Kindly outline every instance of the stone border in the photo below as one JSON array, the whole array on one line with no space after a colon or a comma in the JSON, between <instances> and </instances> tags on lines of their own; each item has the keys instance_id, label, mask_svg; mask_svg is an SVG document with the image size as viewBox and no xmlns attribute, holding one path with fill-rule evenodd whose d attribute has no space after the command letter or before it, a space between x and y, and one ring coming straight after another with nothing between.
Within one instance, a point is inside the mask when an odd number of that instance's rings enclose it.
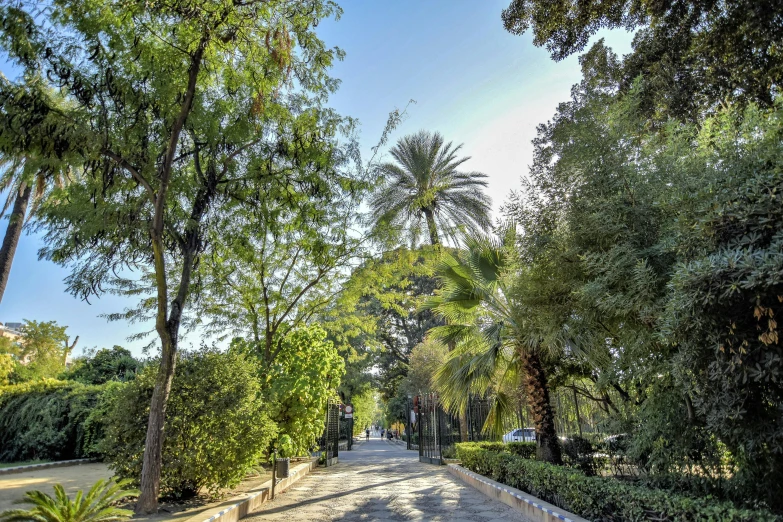
<instances>
[{"instance_id":1,"label":"stone border","mask_svg":"<svg viewBox=\"0 0 783 522\"><path fill-rule=\"evenodd\" d=\"M21 466L17 466L5 468L0 468L0 475L19 473L30 471L35 471L48 468L64 467L68 466L77 465L95 462L97 459L86 458L88 459L78 459L43 463Z\"/></svg>"},{"instance_id":2,"label":"stone border","mask_svg":"<svg viewBox=\"0 0 783 522\"><path fill-rule=\"evenodd\" d=\"M472 472L456 464L448 464L448 472L491 498L496 499L513 508L535 522L589 522L588 520L561 509L523 491L499 483L481 475Z\"/></svg>"},{"instance_id":3,"label":"stone border","mask_svg":"<svg viewBox=\"0 0 783 522\"><path fill-rule=\"evenodd\" d=\"M232 504L220 509L221 506L206 510L183 521L184 522L236 522L257 510L260 506L268 501L271 494L272 481L271 479L252 491L228 500ZM317 467L318 463L316 458L292 467L288 478L279 480L275 487L275 495L279 494L308 474Z\"/></svg>"}]
</instances>

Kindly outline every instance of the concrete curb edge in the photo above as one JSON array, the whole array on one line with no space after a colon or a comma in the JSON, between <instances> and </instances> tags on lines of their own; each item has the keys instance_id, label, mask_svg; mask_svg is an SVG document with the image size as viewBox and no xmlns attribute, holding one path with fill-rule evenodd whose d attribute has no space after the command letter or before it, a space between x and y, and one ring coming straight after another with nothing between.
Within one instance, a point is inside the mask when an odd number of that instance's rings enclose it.
<instances>
[{"instance_id":1,"label":"concrete curb edge","mask_svg":"<svg viewBox=\"0 0 783 522\"><path fill-rule=\"evenodd\" d=\"M459 479L490 497L498 500L520 512L531 519L537 522L589 522L588 520L568 512L539 499L531 494L522 491L499 483L481 475L472 472L456 464L447 464L448 471Z\"/></svg>"},{"instance_id":2,"label":"concrete curb edge","mask_svg":"<svg viewBox=\"0 0 783 522\"><path fill-rule=\"evenodd\" d=\"M64 467L89 463L96 462L96 459L87 458L89 459L77 459L61 461L57 461L30 465L9 467L9 468L0 468L0 475L19 473L30 471L35 471L48 468Z\"/></svg>"},{"instance_id":3,"label":"concrete curb edge","mask_svg":"<svg viewBox=\"0 0 783 522\"><path fill-rule=\"evenodd\" d=\"M184 522L236 522L252 513L269 500L271 493L271 480L261 485L257 489L229 501L235 502L216 513L207 517L209 510L205 513L201 513L185 520ZM288 478L280 480L276 485L275 491L276 495L282 492L308 474L319 465L316 458L291 468Z\"/></svg>"}]
</instances>

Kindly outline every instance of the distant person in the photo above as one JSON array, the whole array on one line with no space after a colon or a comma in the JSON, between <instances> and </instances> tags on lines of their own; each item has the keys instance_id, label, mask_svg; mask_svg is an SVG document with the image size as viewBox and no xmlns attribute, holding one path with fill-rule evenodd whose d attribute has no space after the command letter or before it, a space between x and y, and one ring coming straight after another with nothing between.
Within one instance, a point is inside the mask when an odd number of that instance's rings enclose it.
<instances>
[{"instance_id":1,"label":"distant person","mask_svg":"<svg viewBox=\"0 0 783 522\"><path fill-rule=\"evenodd\" d=\"M384 436L384 431L386 431L382 428L380 432L380 437L383 438Z\"/></svg>"},{"instance_id":2,"label":"distant person","mask_svg":"<svg viewBox=\"0 0 783 522\"><path fill-rule=\"evenodd\" d=\"M370 432L369 428L366 428L366 440L368 441L370 438Z\"/></svg>"}]
</instances>

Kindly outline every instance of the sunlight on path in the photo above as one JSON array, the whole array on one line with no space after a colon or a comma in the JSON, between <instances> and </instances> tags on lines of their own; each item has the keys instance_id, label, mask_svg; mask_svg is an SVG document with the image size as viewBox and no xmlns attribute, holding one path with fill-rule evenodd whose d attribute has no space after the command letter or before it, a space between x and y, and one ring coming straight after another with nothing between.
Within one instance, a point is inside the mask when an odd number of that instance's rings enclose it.
<instances>
[{"instance_id":1,"label":"sunlight on path","mask_svg":"<svg viewBox=\"0 0 783 522\"><path fill-rule=\"evenodd\" d=\"M14 502L23 498L26 491L37 489L53 496L53 485L57 483L62 484L69 496L73 496L78 489L88 490L98 479L109 479L113 474L104 463L90 463L80 465L41 469L27 472L4 475L0 476L0 511L21 507Z\"/></svg>"},{"instance_id":2,"label":"sunlight on path","mask_svg":"<svg viewBox=\"0 0 783 522\"><path fill-rule=\"evenodd\" d=\"M481 521L523 522L529 519L501 503L487 497L449 475L445 467L418 463L418 453L378 438L374 438L351 451L340 452L338 465L328 468L320 468L245 520L256 522L273 521L450 521L458 522Z\"/></svg>"}]
</instances>

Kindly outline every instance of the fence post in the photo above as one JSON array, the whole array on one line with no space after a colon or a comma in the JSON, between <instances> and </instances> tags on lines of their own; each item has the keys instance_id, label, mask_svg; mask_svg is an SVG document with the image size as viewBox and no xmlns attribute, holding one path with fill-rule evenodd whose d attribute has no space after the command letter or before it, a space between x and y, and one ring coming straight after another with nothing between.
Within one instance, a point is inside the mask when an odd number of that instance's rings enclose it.
<instances>
[{"instance_id":1,"label":"fence post","mask_svg":"<svg viewBox=\"0 0 783 522\"><path fill-rule=\"evenodd\" d=\"M424 411L422 415L422 406L421 395L417 396L418 400L418 406L420 413L418 425L418 450L420 461L423 454L424 439L423 436L423 426L422 417L427 414L425 407Z\"/></svg>"},{"instance_id":2,"label":"fence post","mask_svg":"<svg viewBox=\"0 0 783 522\"><path fill-rule=\"evenodd\" d=\"M441 411L439 402L437 400L437 395L433 393L433 408L436 419L436 436L435 438L438 449L438 456L439 464L442 464L442 447L443 449L442 438Z\"/></svg>"}]
</instances>

